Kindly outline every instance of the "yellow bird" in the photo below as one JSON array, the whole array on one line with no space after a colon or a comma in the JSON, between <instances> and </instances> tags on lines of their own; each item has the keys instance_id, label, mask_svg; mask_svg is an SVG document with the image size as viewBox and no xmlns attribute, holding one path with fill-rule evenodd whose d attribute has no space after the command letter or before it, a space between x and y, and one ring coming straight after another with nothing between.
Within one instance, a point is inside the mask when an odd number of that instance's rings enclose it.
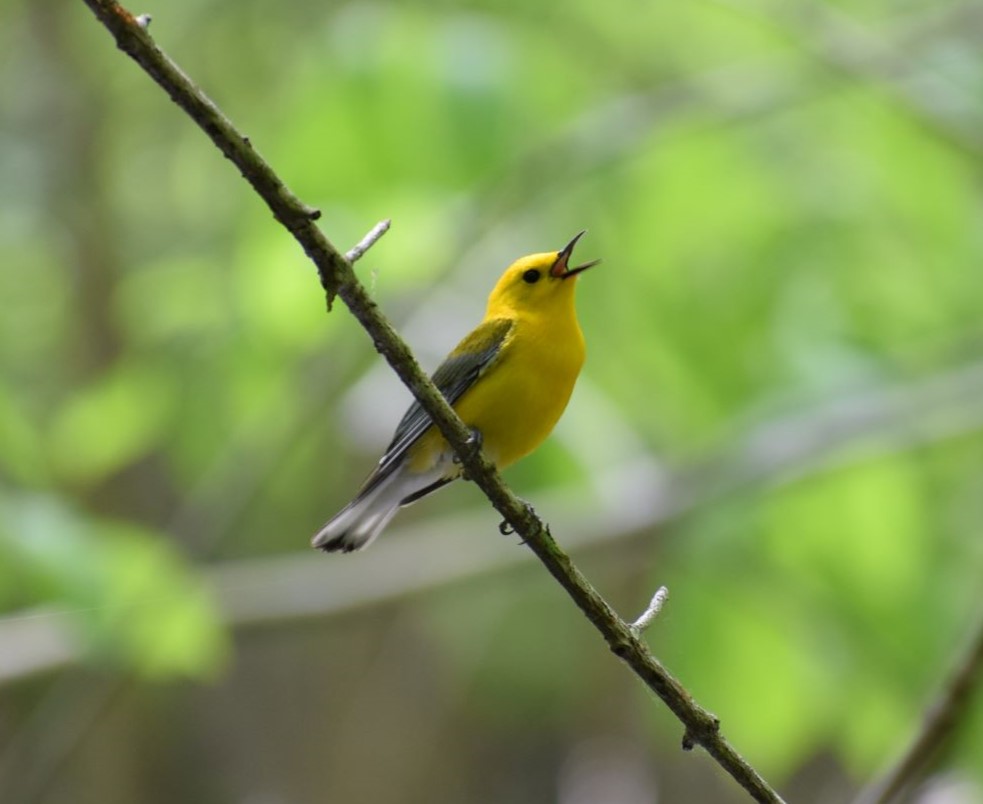
<instances>
[{"instance_id":1,"label":"yellow bird","mask_svg":"<svg viewBox=\"0 0 983 804\"><path fill-rule=\"evenodd\" d=\"M490 295L484 320L458 344L433 374L432 380L482 446L489 459L501 470L531 452L549 435L567 405L585 357L584 339L576 318L574 298L577 275L598 263L599 259L571 268L568 263L581 232L559 251L535 254L521 258L507 268ZM416 401L404 414L386 451L353 500L313 536L312 545L327 552L360 550L376 538L400 507L407 506L461 476L462 472L449 445Z\"/></svg>"}]
</instances>

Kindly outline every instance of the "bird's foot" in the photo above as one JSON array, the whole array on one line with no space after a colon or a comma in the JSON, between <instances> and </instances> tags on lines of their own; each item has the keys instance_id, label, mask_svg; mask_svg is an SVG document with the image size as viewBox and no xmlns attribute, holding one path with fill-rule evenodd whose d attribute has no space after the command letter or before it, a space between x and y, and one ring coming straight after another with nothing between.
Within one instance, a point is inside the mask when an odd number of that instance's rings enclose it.
<instances>
[{"instance_id":1,"label":"bird's foot","mask_svg":"<svg viewBox=\"0 0 983 804\"><path fill-rule=\"evenodd\" d=\"M503 519L498 526L501 534L506 536L515 533L515 528L510 524L508 520ZM519 502L523 505L530 516L535 518L537 515L535 509L528 501L519 498ZM526 540L520 540L520 544L524 544Z\"/></svg>"},{"instance_id":2,"label":"bird's foot","mask_svg":"<svg viewBox=\"0 0 983 804\"><path fill-rule=\"evenodd\" d=\"M481 450L483 442L483 437L480 431L476 428L471 428L469 437L467 443L468 451L471 456L477 455ZM453 463L459 465L462 463L460 458L456 453L453 458ZM465 480L471 480L467 472L462 470L461 477Z\"/></svg>"}]
</instances>

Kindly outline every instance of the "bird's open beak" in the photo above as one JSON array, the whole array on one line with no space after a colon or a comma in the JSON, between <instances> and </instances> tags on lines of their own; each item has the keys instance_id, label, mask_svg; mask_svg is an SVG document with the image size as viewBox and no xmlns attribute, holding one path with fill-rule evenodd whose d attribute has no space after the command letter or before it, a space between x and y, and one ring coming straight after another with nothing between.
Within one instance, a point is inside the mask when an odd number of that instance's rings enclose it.
<instances>
[{"instance_id":1,"label":"bird's open beak","mask_svg":"<svg viewBox=\"0 0 983 804\"><path fill-rule=\"evenodd\" d=\"M595 260L570 268L568 262L572 254L574 247L578 241L586 232L586 229L579 233L559 252L557 257L550 270L550 275L556 278L566 279L590 268L598 264L601 260Z\"/></svg>"}]
</instances>

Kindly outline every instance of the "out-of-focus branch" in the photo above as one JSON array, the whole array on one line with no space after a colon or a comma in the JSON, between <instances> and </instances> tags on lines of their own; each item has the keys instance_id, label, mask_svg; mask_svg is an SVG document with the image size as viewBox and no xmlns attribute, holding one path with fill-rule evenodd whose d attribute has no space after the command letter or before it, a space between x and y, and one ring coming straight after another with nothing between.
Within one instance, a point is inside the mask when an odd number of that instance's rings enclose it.
<instances>
[{"instance_id":1,"label":"out-of-focus branch","mask_svg":"<svg viewBox=\"0 0 983 804\"><path fill-rule=\"evenodd\" d=\"M911 41L899 43L869 30L846 12L824 3L785 3L772 0L717 0L724 6L755 15L765 24L781 31L827 68L853 81L868 85L892 100L913 119L954 148L977 162L983 159L983 138L979 120L969 120L962 114L953 112L951 100L955 87L936 72L924 69L918 70L911 57ZM972 31L980 10L955 3L951 8L940 10L941 19L934 20L933 27L950 25ZM966 89L967 99L972 90ZM929 27L922 21L920 27Z\"/></svg>"},{"instance_id":2,"label":"out-of-focus branch","mask_svg":"<svg viewBox=\"0 0 983 804\"><path fill-rule=\"evenodd\" d=\"M888 804L917 779L952 736L961 719L969 712L971 699L978 688L983 670L983 614L976 625L968 648L935 700L927 709L920 729L907 749L882 778L862 792L855 804Z\"/></svg>"},{"instance_id":3,"label":"out-of-focus branch","mask_svg":"<svg viewBox=\"0 0 983 804\"><path fill-rule=\"evenodd\" d=\"M750 429L699 462L702 470L671 472L646 457L596 473L593 479L600 492L599 499L585 499L581 488L553 488L540 496L541 509L563 511L564 542L572 552L594 548L674 521L729 494L748 488L773 488L837 465L933 444L983 429L983 364L975 363L901 386L857 393ZM465 551L451 549L461 533L489 527L488 512L478 511L430 519L424 527L398 526L398 536L373 546L374 558L353 574L343 562L312 563L308 554L225 562L204 569L205 580L228 627L241 628L340 614L511 567L529 556L502 540L477 540ZM71 613L45 610L0 617L0 685L82 660L80 648L60 633L60 622ZM411 563L415 568L412 574L404 570Z\"/></svg>"},{"instance_id":4,"label":"out-of-focus branch","mask_svg":"<svg viewBox=\"0 0 983 804\"><path fill-rule=\"evenodd\" d=\"M221 112L153 42L142 23L113 0L84 0L114 37L118 46L133 58L206 133L227 158L233 161L280 222L293 234L316 266L329 302L338 294L373 339L376 346L418 400L454 450L465 470L514 530L532 550L607 641L609 646L663 701L685 725L684 747L700 745L759 802L781 802L779 796L721 735L718 720L694 701L687 691L666 671L625 621L612 610L554 541L548 529L529 507L521 501L505 486L493 464L470 443L470 432L421 370L412 354L359 283L350 265L313 223L320 214L300 202Z\"/></svg>"},{"instance_id":5,"label":"out-of-focus branch","mask_svg":"<svg viewBox=\"0 0 983 804\"><path fill-rule=\"evenodd\" d=\"M850 394L749 428L699 461L699 469L669 469L644 456L597 473L592 478L601 498L585 500L582 488L552 488L541 495L540 509L563 511L564 542L572 552L590 549L671 523L697 509L741 490L774 488L838 466L945 441L983 430L983 363L973 363L905 384ZM490 524L485 511L431 518L424 527L397 525L398 535L373 547L375 561L361 565L358 573L351 573L342 563L312 564L307 554L224 562L204 569L205 579L228 627L239 628L336 615L515 566L528 555L499 540L478 540L465 552L451 549L461 533L482 529ZM46 609L0 617L0 686L82 660L80 648L60 632L60 621L72 613ZM410 575L403 570L413 556L427 556Z\"/></svg>"}]
</instances>

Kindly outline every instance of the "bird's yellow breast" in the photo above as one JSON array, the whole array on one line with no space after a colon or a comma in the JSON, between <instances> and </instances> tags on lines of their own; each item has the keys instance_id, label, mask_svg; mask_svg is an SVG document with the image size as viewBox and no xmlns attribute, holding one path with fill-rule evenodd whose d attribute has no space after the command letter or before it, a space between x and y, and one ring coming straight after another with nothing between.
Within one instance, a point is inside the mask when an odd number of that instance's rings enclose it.
<instances>
[{"instance_id":1,"label":"bird's yellow breast","mask_svg":"<svg viewBox=\"0 0 983 804\"><path fill-rule=\"evenodd\" d=\"M566 407L585 358L584 339L570 303L569 309L558 316L556 310L515 315L514 326L496 359L454 406L463 421L480 432L485 453L500 468L504 468L531 452L549 435ZM432 427L411 450L410 460L413 471L421 471L430 467L450 450L440 433Z\"/></svg>"}]
</instances>

